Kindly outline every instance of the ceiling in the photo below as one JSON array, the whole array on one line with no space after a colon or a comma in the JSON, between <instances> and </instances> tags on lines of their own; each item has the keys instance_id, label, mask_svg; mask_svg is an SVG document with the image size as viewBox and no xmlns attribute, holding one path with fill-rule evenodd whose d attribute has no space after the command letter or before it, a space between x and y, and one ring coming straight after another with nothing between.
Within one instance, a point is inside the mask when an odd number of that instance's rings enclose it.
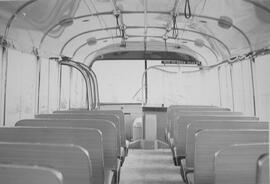
<instances>
[{"instance_id":1,"label":"ceiling","mask_svg":"<svg viewBox=\"0 0 270 184\"><path fill-rule=\"evenodd\" d=\"M84 62L90 64L92 60L101 50L108 49L107 51L113 50L119 46L122 50L133 48L139 48L149 50L156 49L167 50L180 47L185 49L173 49L179 52L187 53L200 60L208 60L203 64L208 65L215 64L231 57L246 54L252 51L268 47L270 46L270 0L169 0L34 0L30 1L22 0L16 1L0 1L0 33L2 37L5 35L6 25L8 21L14 12L27 3L26 7L19 11L17 16L12 22L6 38L14 48L27 52L32 52L35 47L43 57L58 56L62 55L70 57L77 61Z\"/></svg>"}]
</instances>

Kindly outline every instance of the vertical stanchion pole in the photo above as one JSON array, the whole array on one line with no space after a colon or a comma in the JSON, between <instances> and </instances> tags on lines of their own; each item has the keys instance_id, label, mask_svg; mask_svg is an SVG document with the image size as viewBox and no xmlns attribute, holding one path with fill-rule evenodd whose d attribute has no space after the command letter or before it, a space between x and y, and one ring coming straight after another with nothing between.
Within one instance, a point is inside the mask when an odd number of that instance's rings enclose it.
<instances>
[{"instance_id":1,"label":"vertical stanchion pole","mask_svg":"<svg viewBox=\"0 0 270 184\"><path fill-rule=\"evenodd\" d=\"M58 111L61 110L61 96L62 82L62 67L61 63L58 62L58 110L57 108Z\"/></svg>"},{"instance_id":2,"label":"vertical stanchion pole","mask_svg":"<svg viewBox=\"0 0 270 184\"><path fill-rule=\"evenodd\" d=\"M230 62L229 66L230 74L231 88L232 102L232 107L233 111L235 111L235 107L234 96L234 91L233 76L233 70L232 72L233 68L233 66Z\"/></svg>"},{"instance_id":3,"label":"vertical stanchion pole","mask_svg":"<svg viewBox=\"0 0 270 184\"><path fill-rule=\"evenodd\" d=\"M49 58L48 63L48 79L47 83L48 81L47 86L48 84L47 93L48 94L47 97L48 95L47 102L47 113L50 113L50 80L51 66L51 62Z\"/></svg>"},{"instance_id":4,"label":"vertical stanchion pole","mask_svg":"<svg viewBox=\"0 0 270 184\"><path fill-rule=\"evenodd\" d=\"M37 49L34 49L34 53L36 57L36 82L35 99L35 115L38 115L40 111L40 89L41 81L40 83L41 77L41 60L38 52Z\"/></svg>"},{"instance_id":5,"label":"vertical stanchion pole","mask_svg":"<svg viewBox=\"0 0 270 184\"><path fill-rule=\"evenodd\" d=\"M2 40L2 56L1 69L2 67L1 76L1 89L0 106L1 112L0 116L2 121L2 125L5 126L6 124L6 104L7 98L6 100L7 83L8 64L8 55L7 42L4 40Z\"/></svg>"},{"instance_id":6,"label":"vertical stanchion pole","mask_svg":"<svg viewBox=\"0 0 270 184\"><path fill-rule=\"evenodd\" d=\"M252 94L253 100L252 98L253 102L253 113L255 117L257 115L256 108L256 91L255 84L254 75L255 69L254 71L255 65L254 66L255 62L255 59L253 58L249 60L250 64L250 68L251 76L252 90Z\"/></svg>"},{"instance_id":7,"label":"vertical stanchion pole","mask_svg":"<svg viewBox=\"0 0 270 184\"><path fill-rule=\"evenodd\" d=\"M148 66L147 64L147 60L145 60L145 72L146 70L145 75L145 79L144 77L145 81L145 104L147 104L148 100L148 74L147 70Z\"/></svg>"},{"instance_id":8,"label":"vertical stanchion pole","mask_svg":"<svg viewBox=\"0 0 270 184\"><path fill-rule=\"evenodd\" d=\"M72 88L74 83L73 80L73 69L74 68L70 67L70 72L69 70L70 75L69 78L70 76L69 85L69 109L71 109L72 97Z\"/></svg>"},{"instance_id":9,"label":"vertical stanchion pole","mask_svg":"<svg viewBox=\"0 0 270 184\"><path fill-rule=\"evenodd\" d=\"M218 74L219 90L219 99L220 107L222 107L222 98L221 85L220 71L221 66L220 68L220 65L217 70Z\"/></svg>"}]
</instances>

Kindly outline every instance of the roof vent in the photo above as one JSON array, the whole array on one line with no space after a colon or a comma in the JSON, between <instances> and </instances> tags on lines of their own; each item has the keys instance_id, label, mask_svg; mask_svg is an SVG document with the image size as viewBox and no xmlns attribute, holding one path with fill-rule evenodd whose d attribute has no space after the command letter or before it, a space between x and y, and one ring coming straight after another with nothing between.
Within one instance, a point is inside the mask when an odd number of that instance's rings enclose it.
<instances>
[{"instance_id":1,"label":"roof vent","mask_svg":"<svg viewBox=\"0 0 270 184\"><path fill-rule=\"evenodd\" d=\"M221 16L219 20L218 21L218 25L222 28L226 29L230 29L231 28L233 24L233 20L229 17L225 16Z\"/></svg>"},{"instance_id":2,"label":"roof vent","mask_svg":"<svg viewBox=\"0 0 270 184\"><path fill-rule=\"evenodd\" d=\"M87 40L87 44L90 46L95 45L97 43L97 39L94 37L89 38Z\"/></svg>"}]
</instances>

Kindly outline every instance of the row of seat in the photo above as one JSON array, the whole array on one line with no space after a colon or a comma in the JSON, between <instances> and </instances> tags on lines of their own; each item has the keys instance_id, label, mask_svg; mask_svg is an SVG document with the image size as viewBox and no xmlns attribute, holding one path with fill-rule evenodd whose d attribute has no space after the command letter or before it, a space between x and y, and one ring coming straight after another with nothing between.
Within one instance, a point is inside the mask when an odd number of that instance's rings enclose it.
<instances>
[{"instance_id":1,"label":"row of seat","mask_svg":"<svg viewBox=\"0 0 270 184\"><path fill-rule=\"evenodd\" d=\"M226 108L221 108L213 106L201 106L176 105L168 107L168 117L165 133L165 138L170 146L175 164L180 167L180 172L184 181L190 184L224 184L232 183L239 184L243 183L247 184L264 183L269 183L269 168L269 163L267 162L269 151L269 123L260 121L257 117L249 116L245 116L239 112L232 112Z\"/></svg>"},{"instance_id":2,"label":"row of seat","mask_svg":"<svg viewBox=\"0 0 270 184\"><path fill-rule=\"evenodd\" d=\"M35 172L43 172L45 177L51 175L51 179L40 178L44 183L48 180L53 180L57 183L72 184L80 182L82 184L89 184L93 183L98 184L110 183L119 184L121 165L127 155L128 149L124 135L125 125L123 112L114 110L110 111L94 111L92 112L81 110L75 111L57 111L52 114L44 114L38 115L33 119L29 119L21 120L15 124L15 127L4 127L0 128L0 164L4 165L0 168L8 173L15 173L22 169L21 177L25 171L34 182L36 179ZM15 184L16 180L20 181L20 177L13 177L12 183ZM6 179L11 176L5 175ZM30 177L30 173L35 176Z\"/></svg>"}]
</instances>

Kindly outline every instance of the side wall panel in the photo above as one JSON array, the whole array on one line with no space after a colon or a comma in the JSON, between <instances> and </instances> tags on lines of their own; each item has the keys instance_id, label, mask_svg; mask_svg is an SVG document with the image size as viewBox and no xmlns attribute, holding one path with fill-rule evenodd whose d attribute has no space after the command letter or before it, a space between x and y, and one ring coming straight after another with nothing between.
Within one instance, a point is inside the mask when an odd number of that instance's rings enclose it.
<instances>
[{"instance_id":1,"label":"side wall panel","mask_svg":"<svg viewBox=\"0 0 270 184\"><path fill-rule=\"evenodd\" d=\"M270 55L265 56L256 58L256 88L257 86L256 95L257 104L256 102L257 111L257 115L261 118L259 119L264 120L270 121Z\"/></svg>"},{"instance_id":2,"label":"side wall panel","mask_svg":"<svg viewBox=\"0 0 270 184\"><path fill-rule=\"evenodd\" d=\"M13 126L15 122L20 119L27 118L34 118L35 98L36 72L36 61L34 56L10 49L8 57L8 70L7 93L7 98L6 103L7 101L6 112L6 126Z\"/></svg>"}]
</instances>

